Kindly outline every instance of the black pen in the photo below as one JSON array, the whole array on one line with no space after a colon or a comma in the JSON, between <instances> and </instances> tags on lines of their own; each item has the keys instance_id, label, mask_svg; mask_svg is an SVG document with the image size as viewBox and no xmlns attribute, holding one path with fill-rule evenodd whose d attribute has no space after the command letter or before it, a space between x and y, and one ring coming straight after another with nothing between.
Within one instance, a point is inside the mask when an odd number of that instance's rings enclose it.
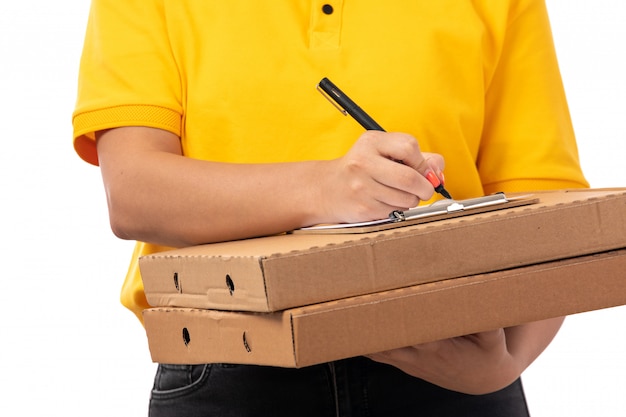
<instances>
[{"instance_id":1,"label":"black pen","mask_svg":"<svg viewBox=\"0 0 626 417\"><path fill-rule=\"evenodd\" d=\"M326 77L318 83L317 88L342 114L351 116L363 127L367 130L385 131L381 126ZM448 199L452 198L439 179L433 174L425 176L433 186L436 192Z\"/></svg>"}]
</instances>

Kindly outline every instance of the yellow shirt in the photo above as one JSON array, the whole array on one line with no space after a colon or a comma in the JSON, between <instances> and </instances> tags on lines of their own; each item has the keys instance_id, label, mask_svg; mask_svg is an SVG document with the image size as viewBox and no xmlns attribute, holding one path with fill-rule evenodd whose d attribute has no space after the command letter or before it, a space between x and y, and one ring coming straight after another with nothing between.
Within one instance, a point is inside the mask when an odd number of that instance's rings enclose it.
<instances>
[{"instance_id":1,"label":"yellow shirt","mask_svg":"<svg viewBox=\"0 0 626 417\"><path fill-rule=\"evenodd\" d=\"M576 145L555 54L544 0L420 0L412 2L283 0L269 2L184 0L93 0L80 69L78 100L73 120L76 152L85 160L97 165L94 131L121 126L148 126L168 130L180 136L184 154L192 158L241 163L290 161L337 158L346 152L363 130L355 121L343 117L314 88L324 76L332 80L387 130L407 132L417 137L423 151L438 152L446 157L446 187L457 200L493 192L588 186L579 167ZM146 305L136 261L139 255L163 249L139 242L122 293L122 302L139 316ZM323 12L325 3L332 4L332 14Z\"/></svg>"}]
</instances>

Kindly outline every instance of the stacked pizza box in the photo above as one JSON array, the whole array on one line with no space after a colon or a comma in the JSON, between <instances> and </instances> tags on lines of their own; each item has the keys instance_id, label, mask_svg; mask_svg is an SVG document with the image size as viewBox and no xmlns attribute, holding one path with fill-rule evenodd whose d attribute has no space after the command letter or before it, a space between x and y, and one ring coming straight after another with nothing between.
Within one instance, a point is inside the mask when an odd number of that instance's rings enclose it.
<instances>
[{"instance_id":1,"label":"stacked pizza box","mask_svg":"<svg viewBox=\"0 0 626 417\"><path fill-rule=\"evenodd\" d=\"M296 367L304 366L503 327L626 304L626 189L564 190L505 196L505 203L463 211L463 201L448 204L446 212L406 221L307 229L274 236L196 246L144 256L139 262L147 298L153 308L144 311L144 322L154 362L187 364L217 362Z\"/></svg>"}]
</instances>

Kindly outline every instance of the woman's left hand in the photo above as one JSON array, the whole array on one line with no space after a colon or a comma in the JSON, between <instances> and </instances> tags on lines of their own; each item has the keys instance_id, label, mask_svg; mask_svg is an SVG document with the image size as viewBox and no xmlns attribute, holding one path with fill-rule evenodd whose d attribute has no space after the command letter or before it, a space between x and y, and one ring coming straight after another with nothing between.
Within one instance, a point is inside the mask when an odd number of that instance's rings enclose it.
<instances>
[{"instance_id":1,"label":"woman's left hand","mask_svg":"<svg viewBox=\"0 0 626 417\"><path fill-rule=\"evenodd\" d=\"M557 318L504 329L499 329L391 350L384 352L368 355L370 359L397 367L406 373L447 389L470 394L484 394L502 389L515 381L521 374L548 345L560 327L564 318Z\"/></svg>"}]
</instances>

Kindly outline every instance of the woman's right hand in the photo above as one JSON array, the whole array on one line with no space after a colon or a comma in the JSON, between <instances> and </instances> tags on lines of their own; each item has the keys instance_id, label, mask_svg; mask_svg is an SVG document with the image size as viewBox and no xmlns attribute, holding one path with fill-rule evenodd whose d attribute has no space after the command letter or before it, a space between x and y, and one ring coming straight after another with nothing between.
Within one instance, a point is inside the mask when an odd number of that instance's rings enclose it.
<instances>
[{"instance_id":1,"label":"woman's right hand","mask_svg":"<svg viewBox=\"0 0 626 417\"><path fill-rule=\"evenodd\" d=\"M328 162L321 176L322 182L318 188L322 211L318 214L322 216L317 223L328 222L357 222L384 218L393 210L404 210L417 206L420 201L430 199L435 191L425 176L435 174L441 181L444 164L442 155L421 152L417 140L408 134L367 131L357 141L345 156Z\"/></svg>"}]
</instances>

